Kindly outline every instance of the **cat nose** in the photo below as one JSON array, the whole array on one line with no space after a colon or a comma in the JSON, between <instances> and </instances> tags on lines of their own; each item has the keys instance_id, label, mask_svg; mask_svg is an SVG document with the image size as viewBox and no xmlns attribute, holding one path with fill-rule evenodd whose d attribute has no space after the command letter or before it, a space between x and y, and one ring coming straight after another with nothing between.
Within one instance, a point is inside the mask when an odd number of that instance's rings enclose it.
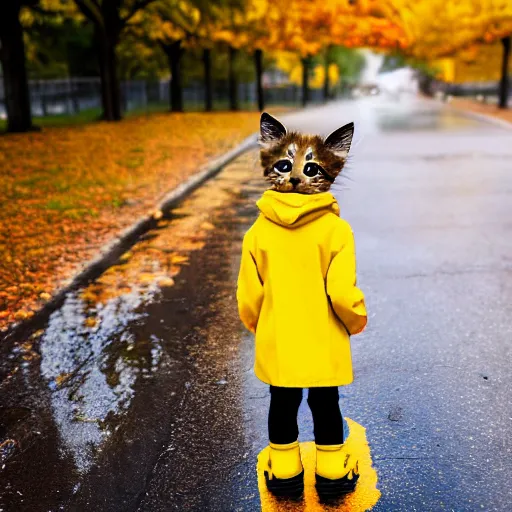
<instances>
[{"instance_id":1,"label":"cat nose","mask_svg":"<svg viewBox=\"0 0 512 512\"><path fill-rule=\"evenodd\" d=\"M294 187L300 183L300 179L299 178L291 177L289 179L290 182Z\"/></svg>"}]
</instances>

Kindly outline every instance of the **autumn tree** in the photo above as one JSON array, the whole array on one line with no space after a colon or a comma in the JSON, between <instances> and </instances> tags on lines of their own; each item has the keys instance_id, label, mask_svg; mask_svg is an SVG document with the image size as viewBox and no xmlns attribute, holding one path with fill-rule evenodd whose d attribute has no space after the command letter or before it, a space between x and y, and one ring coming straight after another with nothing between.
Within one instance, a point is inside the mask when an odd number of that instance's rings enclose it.
<instances>
[{"instance_id":1,"label":"autumn tree","mask_svg":"<svg viewBox=\"0 0 512 512\"><path fill-rule=\"evenodd\" d=\"M219 41L223 42L222 37L219 37L226 20L231 20L234 13L239 15L249 9L250 12L250 3L254 0L219 0L215 3L208 2L208 8L200 8L201 14L201 18L195 38L197 45L203 48L204 83L205 85L205 111L212 111L213 93L212 62L212 52L214 48L218 46ZM230 50L228 58L228 81L230 85L230 105L234 111L237 107L237 101L235 97L234 99L236 83L235 63L236 53Z\"/></svg>"},{"instance_id":2,"label":"autumn tree","mask_svg":"<svg viewBox=\"0 0 512 512\"><path fill-rule=\"evenodd\" d=\"M101 93L104 119L110 121L120 120L122 116L121 107L121 97L120 84L117 71L116 49L119 43L122 32L138 13L156 0L74 0L76 4L85 17L94 25L94 38L97 51L101 82Z\"/></svg>"},{"instance_id":3,"label":"autumn tree","mask_svg":"<svg viewBox=\"0 0 512 512\"><path fill-rule=\"evenodd\" d=\"M326 43L325 35L328 21L324 17L325 11L320 5L318 9L314 9L313 0L293 0L289 3L283 0L275 0L272 5L273 12L272 19L274 27L280 26L280 31L273 30L271 34L274 40L271 45L281 50L296 52L300 57L302 65L302 103L304 107L309 101L309 80L311 69L312 57L318 53Z\"/></svg>"},{"instance_id":4,"label":"autumn tree","mask_svg":"<svg viewBox=\"0 0 512 512\"><path fill-rule=\"evenodd\" d=\"M398 48L405 48L408 43L407 35L401 25L393 20L389 6L389 2L372 0L347 2L340 0L326 3L324 18L328 20L325 37L328 42L328 49L334 45L349 49L367 47L377 50L387 51ZM325 72L324 99L328 94L329 86L328 82L329 74ZM326 68L332 58L332 52L326 52ZM341 58L338 53L337 59Z\"/></svg>"},{"instance_id":5,"label":"autumn tree","mask_svg":"<svg viewBox=\"0 0 512 512\"><path fill-rule=\"evenodd\" d=\"M273 21L274 46L279 49L297 52L301 57L303 67L302 98L304 106L309 102L309 81L312 59L322 51L325 55L325 69L329 69L330 59L329 48L333 45L341 45L349 48L368 47L383 49L406 46L407 42L406 36L402 27L387 17L387 12L382 9L381 2L369 0L362 1L336 0L320 3L313 0L273 0L271 9L277 13ZM329 88L329 73L325 72L324 90L327 95Z\"/></svg>"},{"instance_id":6,"label":"autumn tree","mask_svg":"<svg viewBox=\"0 0 512 512\"><path fill-rule=\"evenodd\" d=\"M35 7L22 10L21 19L25 34L25 41L28 78L60 78L74 76L91 76L97 73L96 57L92 43L92 27L83 23L83 17L78 14L75 6L71 3L58 5L54 0L43 0Z\"/></svg>"},{"instance_id":7,"label":"autumn tree","mask_svg":"<svg viewBox=\"0 0 512 512\"><path fill-rule=\"evenodd\" d=\"M205 92L205 110L212 110L213 100L212 61L211 55L212 48L215 43L213 33L218 27L217 20L223 17L228 6L229 0L218 0L214 3L207 0L157 0L144 13L141 24L135 29L152 44L157 44L165 54L167 58L171 78L170 87L170 105L171 111L183 111L182 76L181 64L184 51L188 48L203 47L203 57Z\"/></svg>"},{"instance_id":8,"label":"autumn tree","mask_svg":"<svg viewBox=\"0 0 512 512\"><path fill-rule=\"evenodd\" d=\"M507 104L509 86L508 79L508 64L510 49L510 37L512 33L512 3L499 0L476 0L472 2L462 2L454 0L422 0L404 5L396 0L397 4L395 9L389 12L390 17L402 25L408 36L409 44L405 50L405 54L427 61L456 55L462 50L475 46L501 41L503 49L499 90L499 106L505 108Z\"/></svg>"},{"instance_id":9,"label":"autumn tree","mask_svg":"<svg viewBox=\"0 0 512 512\"><path fill-rule=\"evenodd\" d=\"M144 18L145 30L150 40L159 45L166 56L171 77L169 90L170 110L174 112L183 112L183 104L181 62L185 43L192 37L195 32L200 19L200 12L194 5L180 1L170 0L162 0L153 4L147 11Z\"/></svg>"},{"instance_id":10,"label":"autumn tree","mask_svg":"<svg viewBox=\"0 0 512 512\"><path fill-rule=\"evenodd\" d=\"M432 62L433 71L444 81L456 84L461 84L469 82L488 82L493 81L498 82L501 76L502 54L503 47L499 39L496 43L474 46L462 50L452 57L439 59Z\"/></svg>"},{"instance_id":11,"label":"autumn tree","mask_svg":"<svg viewBox=\"0 0 512 512\"><path fill-rule=\"evenodd\" d=\"M328 57L329 67L326 69L331 70L334 65L339 74L340 85L348 84L351 80L353 82L357 81L365 65L365 57L355 48L350 48L335 45L329 47L329 53ZM332 95L330 79L332 73L331 71L327 77L324 76L324 92L327 86L328 98Z\"/></svg>"},{"instance_id":12,"label":"autumn tree","mask_svg":"<svg viewBox=\"0 0 512 512\"><path fill-rule=\"evenodd\" d=\"M274 42L273 31L276 30L275 22L278 18L275 8L270 0L250 0L244 13L242 25L244 27L243 34L238 36L239 42L253 55L256 81L256 90L257 106L259 111L263 111L265 107L265 102L263 84L264 62L264 53L272 49Z\"/></svg>"},{"instance_id":13,"label":"autumn tree","mask_svg":"<svg viewBox=\"0 0 512 512\"><path fill-rule=\"evenodd\" d=\"M243 13L235 7L228 4L222 15L214 25L214 29L212 32L212 37L216 43L222 43L227 47L228 55L228 93L230 110L235 111L239 109L238 86L238 82L235 67L235 62L238 55L241 44L239 38L243 33L245 27Z\"/></svg>"},{"instance_id":14,"label":"autumn tree","mask_svg":"<svg viewBox=\"0 0 512 512\"><path fill-rule=\"evenodd\" d=\"M0 58L2 66L5 103L8 122L8 132L21 132L33 129L26 65L25 46L23 36L23 30L20 19L20 12L23 7L33 6L37 4L39 0L10 0L0 2Z\"/></svg>"},{"instance_id":15,"label":"autumn tree","mask_svg":"<svg viewBox=\"0 0 512 512\"><path fill-rule=\"evenodd\" d=\"M264 105L262 81L263 67L263 52L268 42L268 22L270 18L270 6L268 0L227 0L220 13L213 22L210 32L211 36L216 43L226 46L228 51L228 84L230 109L235 110L239 109L238 86L238 79L236 73L236 60L242 49L253 56L255 67L258 106L261 111Z\"/></svg>"},{"instance_id":16,"label":"autumn tree","mask_svg":"<svg viewBox=\"0 0 512 512\"><path fill-rule=\"evenodd\" d=\"M33 129L31 114L27 67L27 41L29 53L34 61L30 63L36 65L39 58L54 61L44 69L48 77L58 72L59 66L65 67L66 54L70 46L70 41L78 42L81 36L77 35L76 24L78 12L73 3L68 0L14 0L0 3L0 59L2 63L4 84L4 91L9 131L25 131ZM67 58L68 71L77 70L68 64L74 64L71 58ZM44 72L41 65L39 71Z\"/></svg>"}]
</instances>

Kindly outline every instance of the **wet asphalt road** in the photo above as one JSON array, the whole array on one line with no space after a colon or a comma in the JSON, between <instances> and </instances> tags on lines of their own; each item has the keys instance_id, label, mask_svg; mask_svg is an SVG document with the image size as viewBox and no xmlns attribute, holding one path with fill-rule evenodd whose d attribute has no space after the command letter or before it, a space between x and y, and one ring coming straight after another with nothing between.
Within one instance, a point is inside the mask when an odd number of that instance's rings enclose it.
<instances>
[{"instance_id":1,"label":"wet asphalt road","mask_svg":"<svg viewBox=\"0 0 512 512\"><path fill-rule=\"evenodd\" d=\"M1 458L0 509L7 511L91 510L106 511L259 511L255 455L266 445L267 389L252 374L252 339L239 324L234 297L241 238L257 213L253 203L264 188L254 153L239 159L164 219L97 281L69 295L65 303L31 336L0 345ZM355 383L342 389L342 412L366 428L382 496L374 511L508 511L512 509L512 322L512 131L461 115L430 102L405 97L399 102L370 98L292 114L283 119L290 126L324 134L353 119L357 129L350 167L334 188L343 216L351 223L356 236L359 282L367 297L370 324L364 334L352 340ZM304 400L301 412L301 440L312 439L311 417Z\"/></svg>"}]
</instances>

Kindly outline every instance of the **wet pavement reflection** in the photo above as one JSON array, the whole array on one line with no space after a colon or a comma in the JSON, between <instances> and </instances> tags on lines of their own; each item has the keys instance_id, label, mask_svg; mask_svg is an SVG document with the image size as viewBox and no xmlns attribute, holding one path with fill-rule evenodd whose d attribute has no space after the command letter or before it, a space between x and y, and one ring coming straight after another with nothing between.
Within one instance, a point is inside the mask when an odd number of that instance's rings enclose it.
<instances>
[{"instance_id":1,"label":"wet pavement reflection","mask_svg":"<svg viewBox=\"0 0 512 512\"><path fill-rule=\"evenodd\" d=\"M168 372L171 380L176 377L169 370L178 364L188 366L195 350L186 342L185 360L179 342L169 349L168 344L174 342L170 334L175 327L170 322L183 322L179 329L189 331L180 337L182 342L201 333L204 327L187 320L185 312L194 303L185 296L206 292L206 284L194 287L179 297L174 297L175 279L181 279L177 289L186 287L186 276L192 253L214 246L220 249L227 243L214 226L220 217L232 217L241 198L241 184L258 177L255 167L255 154L249 154L208 185L198 190L178 208L160 220L156 229L148 232L110 268L86 287L69 294L60 308L51 315L46 326L31 335L28 340L17 340L6 355L2 368L4 376L0 390L2 401L2 455L4 487L2 506L28 510L43 509L46 500L41 498L40 490L29 480L33 443L40 443L49 421L58 438L44 439L57 462L53 469L60 473L67 465L73 469L61 479L45 472L37 478L46 488L56 485L56 491L65 499L67 487L69 498L80 493L81 481L109 444L128 414L135 409L133 402L136 392L143 386L150 386L157 372ZM179 308L157 320L148 310L149 306L167 302ZM218 279L214 267L199 273L213 287ZM207 316L216 310L211 296L207 305L195 304ZM250 218L237 215L231 223L235 227ZM182 397L169 385L169 392L180 404ZM55 496L48 495L48 506L55 504ZM220 290L215 289L216 300L222 297ZM187 380L184 384L185 393L191 384ZM34 397L44 395L44 403ZM30 416L38 427L31 427ZM209 256L206 265L213 263ZM45 465L38 460L38 468ZM27 407L18 406L25 401Z\"/></svg>"},{"instance_id":2,"label":"wet pavement reflection","mask_svg":"<svg viewBox=\"0 0 512 512\"><path fill-rule=\"evenodd\" d=\"M258 214L254 202L265 188L254 151L237 160L167 215L97 279L71 294L38 331L0 345L0 509L22 511L56 510L147 511L188 510L223 512L260 510L256 468L256 456L266 445L267 388L252 373L253 340L238 321L235 293L242 235ZM512 157L509 133L430 102L404 96L399 102L380 98L340 103L287 115L286 125L324 134L351 120L356 120L356 142L346 176L333 188L345 217L352 223L356 234L360 282L368 297L370 324L366 333L352 342L357 382L341 390L343 412L366 428L383 496L374 510L469 510L495 503L489 510L503 510L511 491L495 496L512 472L504 457L512 448L504 432L511 413L509 373L505 365L511 349L506 310L512 299L512 284L509 279L512 243L509 231L511 181L508 163ZM312 439L312 420L304 400L300 410L301 442ZM485 479L485 490L479 490L477 476L490 456L501 473Z\"/></svg>"}]
</instances>

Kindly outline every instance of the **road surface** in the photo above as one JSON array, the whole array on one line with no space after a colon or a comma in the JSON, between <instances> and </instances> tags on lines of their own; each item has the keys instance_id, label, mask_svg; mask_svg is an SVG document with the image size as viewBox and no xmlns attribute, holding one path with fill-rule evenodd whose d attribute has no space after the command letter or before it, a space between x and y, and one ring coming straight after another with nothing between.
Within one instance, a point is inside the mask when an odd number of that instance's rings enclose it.
<instances>
[{"instance_id":1,"label":"road surface","mask_svg":"<svg viewBox=\"0 0 512 512\"><path fill-rule=\"evenodd\" d=\"M256 456L266 445L267 388L252 373L253 339L242 327L237 316L235 290L242 236L257 214L254 202L265 188L254 152L238 159L166 217L96 281L74 293L30 336L1 344L1 510L6 511L256 511L261 508L255 469ZM512 131L491 123L465 116L433 102L404 96L399 102L371 97L293 113L282 119L291 127L325 134L348 121L356 121L356 134L350 164L334 188L343 216L351 223L356 237L359 283L366 294L369 317L368 330L352 340L355 383L340 390L343 414L365 427L382 495L374 511L511 511L512 495ZM301 441L312 439L311 417L304 399L300 413Z\"/></svg>"}]
</instances>

